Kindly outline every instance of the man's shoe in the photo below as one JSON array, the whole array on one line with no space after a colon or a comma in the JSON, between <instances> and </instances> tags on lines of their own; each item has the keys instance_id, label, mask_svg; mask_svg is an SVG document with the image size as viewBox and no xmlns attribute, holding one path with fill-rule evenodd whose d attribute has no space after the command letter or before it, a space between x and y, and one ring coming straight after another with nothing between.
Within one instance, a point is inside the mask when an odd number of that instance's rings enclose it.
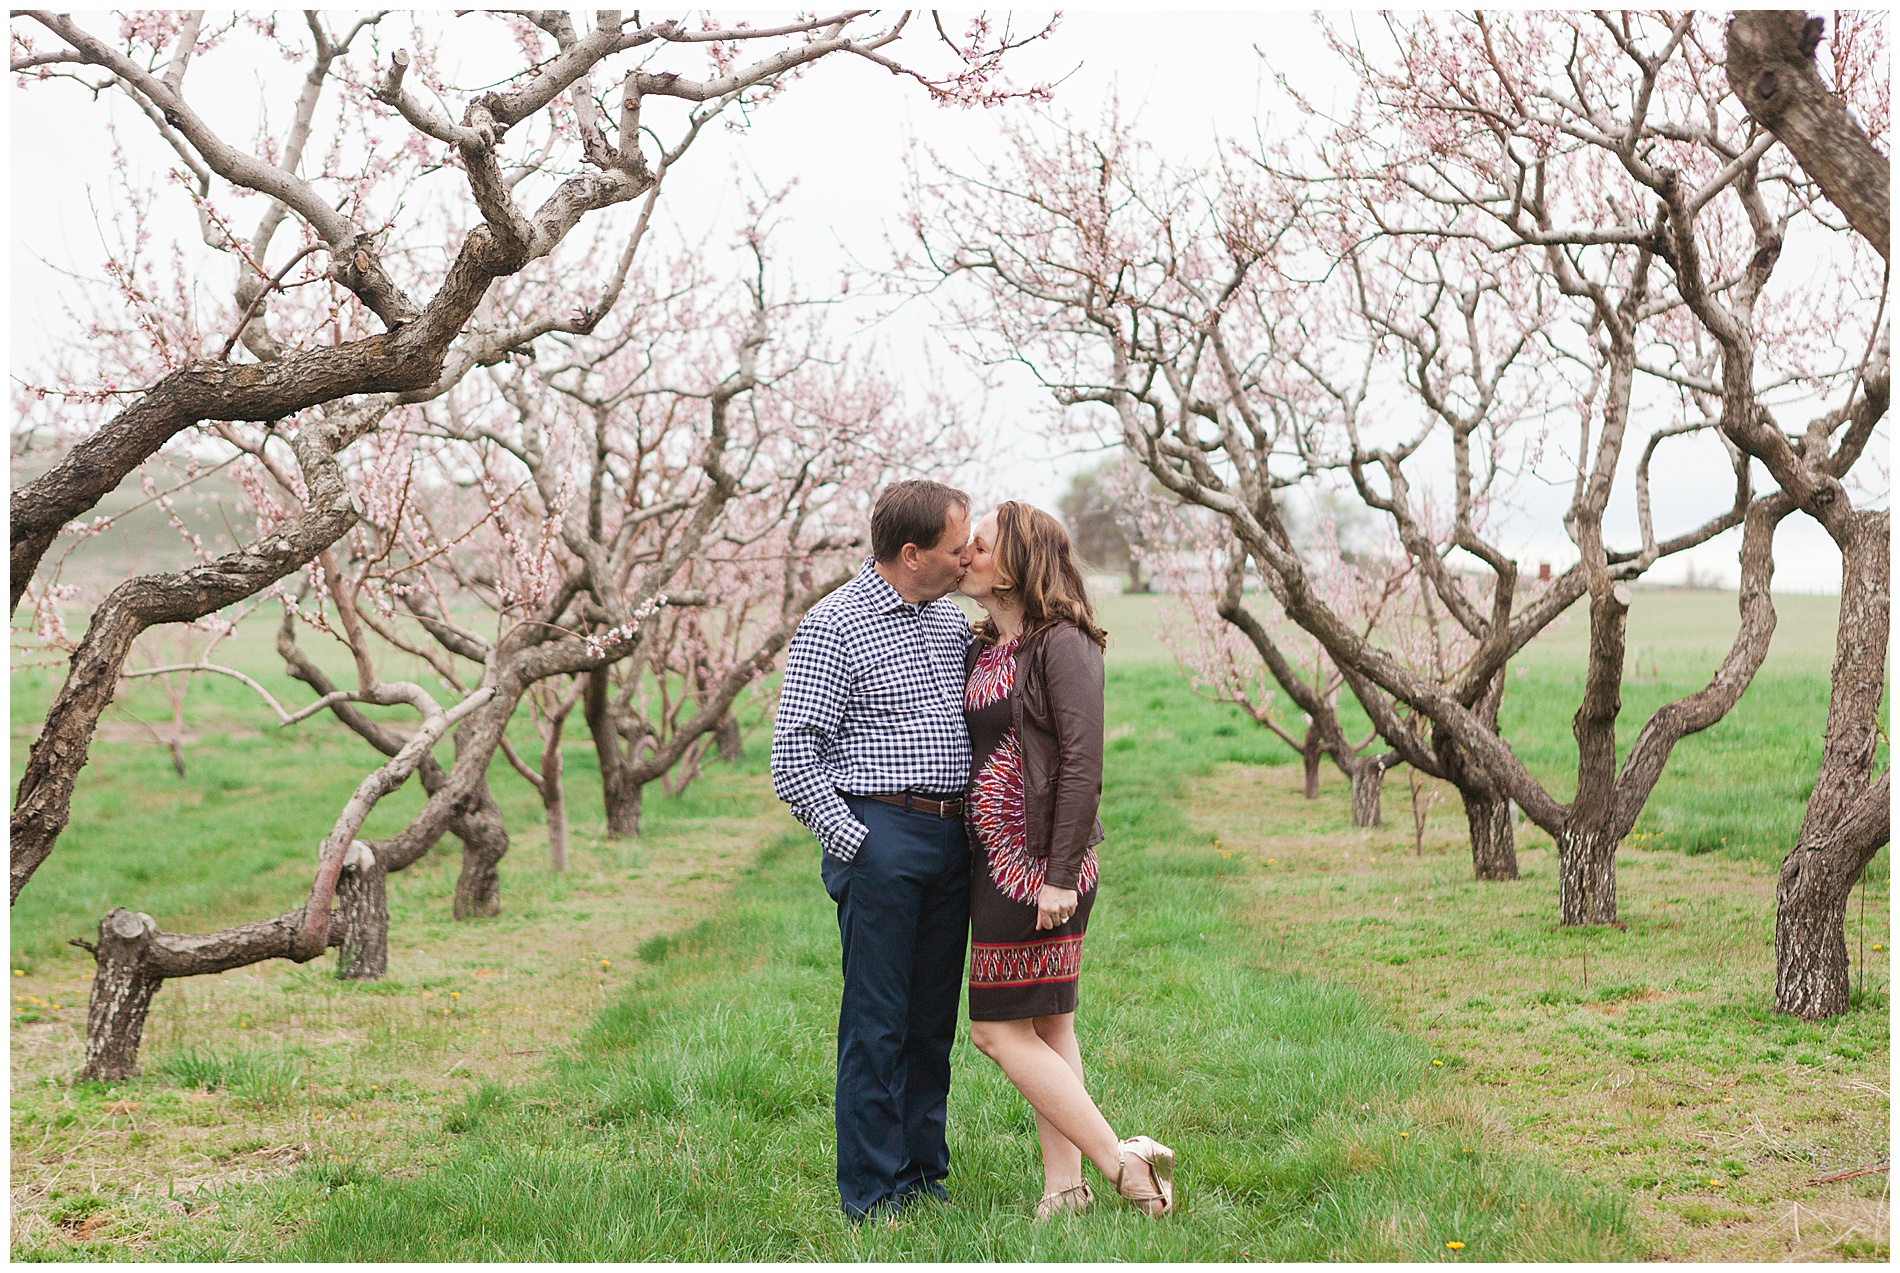
<instances>
[{"instance_id":1,"label":"man's shoe","mask_svg":"<svg viewBox=\"0 0 1900 1273\"><path fill-rule=\"evenodd\" d=\"M847 1218L854 1228L869 1222L882 1222L894 1226L905 1205L904 1200L887 1198L880 1200L861 1213L856 1214L846 1211Z\"/></svg>"},{"instance_id":2,"label":"man's shoe","mask_svg":"<svg viewBox=\"0 0 1900 1273\"><path fill-rule=\"evenodd\" d=\"M939 1181L932 1181L903 1195L899 1200L900 1207L908 1208L914 1205L925 1202L948 1205L950 1199L945 1186Z\"/></svg>"}]
</instances>

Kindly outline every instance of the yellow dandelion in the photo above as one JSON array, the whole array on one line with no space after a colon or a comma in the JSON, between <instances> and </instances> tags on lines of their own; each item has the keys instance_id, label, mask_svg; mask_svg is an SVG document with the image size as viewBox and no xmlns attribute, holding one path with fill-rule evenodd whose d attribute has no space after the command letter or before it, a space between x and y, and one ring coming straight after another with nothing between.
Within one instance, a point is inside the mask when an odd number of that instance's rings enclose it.
<instances>
[{"instance_id":1,"label":"yellow dandelion","mask_svg":"<svg viewBox=\"0 0 1900 1273\"><path fill-rule=\"evenodd\" d=\"M1447 1248L1454 1251L1463 1249L1465 1244L1460 1241L1452 1240L1445 1243Z\"/></svg>"},{"instance_id":2,"label":"yellow dandelion","mask_svg":"<svg viewBox=\"0 0 1900 1273\"><path fill-rule=\"evenodd\" d=\"M239 1028L248 1028L248 1021L241 1020L239 1023Z\"/></svg>"},{"instance_id":3,"label":"yellow dandelion","mask_svg":"<svg viewBox=\"0 0 1900 1273\"><path fill-rule=\"evenodd\" d=\"M610 961L605 959L600 959L600 966L602 970L608 970L611 966Z\"/></svg>"},{"instance_id":4,"label":"yellow dandelion","mask_svg":"<svg viewBox=\"0 0 1900 1273\"><path fill-rule=\"evenodd\" d=\"M1872 946L1872 950L1877 952L1882 950L1883 946L1877 943Z\"/></svg>"},{"instance_id":5,"label":"yellow dandelion","mask_svg":"<svg viewBox=\"0 0 1900 1273\"><path fill-rule=\"evenodd\" d=\"M1711 1187L1715 1187L1717 1188L1724 1187L1725 1182L1716 1178L1709 1178L1708 1183Z\"/></svg>"},{"instance_id":6,"label":"yellow dandelion","mask_svg":"<svg viewBox=\"0 0 1900 1273\"><path fill-rule=\"evenodd\" d=\"M13 975L17 977L26 975L23 969L13 969Z\"/></svg>"},{"instance_id":7,"label":"yellow dandelion","mask_svg":"<svg viewBox=\"0 0 1900 1273\"><path fill-rule=\"evenodd\" d=\"M1409 1132L1402 1132L1399 1134L1401 1138L1409 1138Z\"/></svg>"},{"instance_id":8,"label":"yellow dandelion","mask_svg":"<svg viewBox=\"0 0 1900 1273\"><path fill-rule=\"evenodd\" d=\"M449 996L453 999L459 999L460 995L459 992L451 992Z\"/></svg>"},{"instance_id":9,"label":"yellow dandelion","mask_svg":"<svg viewBox=\"0 0 1900 1273\"><path fill-rule=\"evenodd\" d=\"M1444 1061L1437 1059L1435 1059L1430 1063L1435 1066L1444 1066Z\"/></svg>"}]
</instances>

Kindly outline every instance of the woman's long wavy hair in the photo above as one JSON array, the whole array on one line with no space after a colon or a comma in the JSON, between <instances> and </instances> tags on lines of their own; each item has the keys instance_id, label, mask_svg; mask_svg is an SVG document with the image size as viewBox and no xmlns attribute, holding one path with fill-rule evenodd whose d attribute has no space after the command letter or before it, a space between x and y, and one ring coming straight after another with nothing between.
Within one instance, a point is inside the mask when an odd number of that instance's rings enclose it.
<instances>
[{"instance_id":1,"label":"woman's long wavy hair","mask_svg":"<svg viewBox=\"0 0 1900 1273\"><path fill-rule=\"evenodd\" d=\"M1106 632L1097 624L1084 582L1073 555L1069 539L1060 522L1049 513L1021 502L1007 501L997 506L997 535L993 550L996 571L991 595L1022 607L1026 637L1056 622L1072 622L1100 647L1106 647ZM976 627L976 635L987 644L995 644L999 635L992 619L986 616Z\"/></svg>"}]
</instances>

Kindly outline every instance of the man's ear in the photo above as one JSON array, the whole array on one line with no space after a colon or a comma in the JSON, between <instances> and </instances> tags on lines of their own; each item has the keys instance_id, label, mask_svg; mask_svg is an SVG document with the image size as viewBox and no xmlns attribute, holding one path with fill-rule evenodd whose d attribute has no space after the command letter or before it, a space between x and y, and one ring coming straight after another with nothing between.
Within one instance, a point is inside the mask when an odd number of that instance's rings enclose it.
<instances>
[{"instance_id":1,"label":"man's ear","mask_svg":"<svg viewBox=\"0 0 1900 1273\"><path fill-rule=\"evenodd\" d=\"M899 562L907 569L915 571L921 567L923 550L913 543L906 543L900 550Z\"/></svg>"}]
</instances>

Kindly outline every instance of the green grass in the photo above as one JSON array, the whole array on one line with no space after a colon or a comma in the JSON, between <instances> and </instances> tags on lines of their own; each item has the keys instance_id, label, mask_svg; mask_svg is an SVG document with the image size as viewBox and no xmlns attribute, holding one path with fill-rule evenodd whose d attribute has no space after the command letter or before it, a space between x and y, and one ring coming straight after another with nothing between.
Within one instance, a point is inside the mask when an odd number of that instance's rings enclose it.
<instances>
[{"instance_id":1,"label":"green grass","mask_svg":"<svg viewBox=\"0 0 1900 1273\"><path fill-rule=\"evenodd\" d=\"M953 1206L921 1208L894 1225L847 1226L836 1209L830 1102L838 981L836 925L808 838L789 836L764 855L723 916L663 953L658 975L609 1007L542 1084L480 1091L443 1126L462 1143L446 1168L412 1180L384 1179L330 1193L287 1256L355 1260L461 1259L1429 1259L1461 1254L1464 1259L1602 1259L1631 1253L1622 1203L1498 1145L1478 1119L1455 1111L1425 1044L1396 1031L1361 996L1336 984L1262 971L1258 941L1229 914L1226 863L1188 840L1178 805L1186 776L1258 741L1238 732L1150 739L1142 749L1111 749L1103 894L1092 927L1079 1024L1094 1093L1119 1130L1152 1132L1180 1152L1179 1216L1154 1224L1114 1204L1043 1229L1029 1220L1040 1182L1031 1112L993 1065L959 1042L951 1109ZM1114 673L1115 723L1183 710L1177 695L1149 707L1150 672Z\"/></svg>"},{"instance_id":2,"label":"green grass","mask_svg":"<svg viewBox=\"0 0 1900 1273\"><path fill-rule=\"evenodd\" d=\"M249 1052L223 1053L192 1048L165 1056L152 1067L156 1077L167 1080L181 1088L210 1091L226 1089L240 1100L255 1105L280 1105L290 1100L301 1077L294 1062L284 1055Z\"/></svg>"},{"instance_id":3,"label":"green grass","mask_svg":"<svg viewBox=\"0 0 1900 1273\"><path fill-rule=\"evenodd\" d=\"M1887 1151L1890 931L1884 850L1867 885L1864 937L1858 899L1848 918L1853 1008L1835 1019L1809 1024L1773 1012L1774 865L1745 858L1626 849L1619 859L1619 927L1561 928L1553 923L1558 881L1547 840L1520 852L1521 880L1506 886L1472 880L1462 812L1451 798L1432 809L1422 855L1415 853L1406 790L1388 786L1383 829L1351 828L1343 780L1329 774L1316 801L1303 800L1297 771L1231 765L1198 784L1189 808L1195 829L1235 873L1229 889L1250 896L1249 925L1270 935L1273 969L1296 969L1351 985L1384 1007L1407 1033L1426 1040L1513 1141L1533 1146L1631 1198L1647 1256L1694 1260L1839 1258L1871 1240L1884 1252L1886 1180L1880 1174L1824 1185L1811 1181L1880 1161ZM1787 1221L1798 1206L1804 1219L1799 1233Z\"/></svg>"}]
</instances>

